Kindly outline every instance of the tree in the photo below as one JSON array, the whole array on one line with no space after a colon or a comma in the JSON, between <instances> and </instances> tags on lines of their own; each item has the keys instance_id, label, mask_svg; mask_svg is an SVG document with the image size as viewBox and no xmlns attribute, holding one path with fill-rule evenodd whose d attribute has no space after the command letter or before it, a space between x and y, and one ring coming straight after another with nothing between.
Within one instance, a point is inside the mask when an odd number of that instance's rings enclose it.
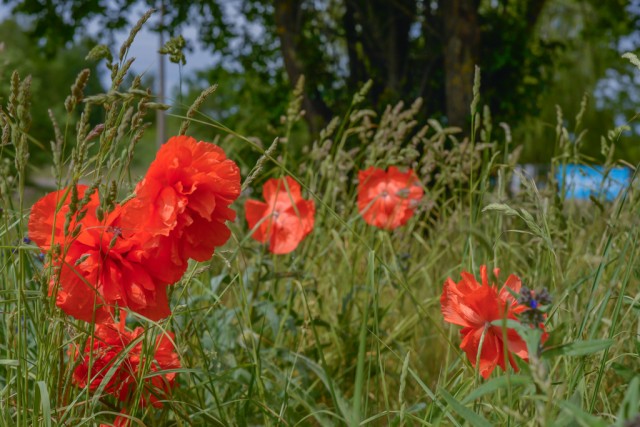
<instances>
[{"instance_id":1,"label":"tree","mask_svg":"<svg viewBox=\"0 0 640 427\"><path fill-rule=\"evenodd\" d=\"M73 121L78 117L68 116L64 108L64 103L79 72L88 67L91 73L85 92L90 95L103 91L95 66L86 63L85 58L90 49L86 40L75 43L66 48L59 48L53 58L44 57L24 30L15 20L6 20L0 24L0 46L2 46L0 57L0 80L8 82L13 71L18 71L22 78L31 75L32 79L31 88L33 101L31 112L34 125L29 132L38 147L31 150L31 156L37 163L49 157L46 152L53 137L53 127L49 115L49 109L61 127L69 120L71 125L66 131L74 132ZM9 85L3 85L0 89L0 102L5 103L9 96ZM94 123L98 123L99 117L95 117Z\"/></svg>"},{"instance_id":2,"label":"tree","mask_svg":"<svg viewBox=\"0 0 640 427\"><path fill-rule=\"evenodd\" d=\"M496 3L478 0L451 0L429 1L405 0L346 0L331 2L279 0L274 3L276 22L275 32L280 36L285 66L290 77L317 72L319 65L301 57L315 47L334 46L335 51L343 50L347 53L331 59L324 55L324 61L342 61L343 55L349 58L345 81L349 84L337 89L353 88L371 78L373 85L370 95L372 103L378 107L387 103L418 96L425 97L431 113L445 114L451 124L465 126L468 121L475 64L484 69L495 56L483 55L482 42L485 35L491 40L493 48L508 45L513 52L526 52L533 42L535 25L547 0L505 1ZM514 73L523 64L509 64L510 70L488 68L491 72L483 76L505 94L513 93L513 87L507 88L491 73ZM313 91L317 87L331 87L330 81L317 82L309 91L309 101L316 116L327 116L326 109ZM524 22L518 38L509 33L495 33L493 29L502 28L513 22ZM530 62L532 67L539 66L544 59L545 51ZM340 22L342 26L335 29L326 23ZM525 68L519 77L536 71ZM518 103L518 99L508 99L512 103ZM523 84L510 79L509 83ZM323 57L316 52L314 58ZM324 98L339 98L335 95Z\"/></svg>"},{"instance_id":3,"label":"tree","mask_svg":"<svg viewBox=\"0 0 640 427\"><path fill-rule=\"evenodd\" d=\"M537 97L550 80L550 70L563 41L549 41L538 29L539 21L548 5L572 0L241 0L236 10L221 0L196 0L189 2L174 2L167 10L167 31L176 31L187 22L200 28L200 40L222 55L221 67L232 62L263 75L285 72L292 86L302 74L306 76L307 87L303 105L311 132L316 133L330 117L345 110L356 87L370 78L373 82L369 100L375 108L400 100L423 97L428 115L446 116L450 125L468 126L474 67L481 66L485 99L496 116L503 120L518 119L537 108ZM141 3L150 6L157 6L158 0L115 0L108 2L97 0L2 0L14 6L14 10L35 17L34 35L47 43L58 44L72 39L74 33L88 20L98 17L105 28L116 28L124 24L124 12ZM581 28L584 33L600 31L599 37L610 43L635 28L636 16L624 12L628 0L599 1L589 0L583 3L598 15L595 28ZM62 28L54 36L50 28Z\"/></svg>"}]
</instances>

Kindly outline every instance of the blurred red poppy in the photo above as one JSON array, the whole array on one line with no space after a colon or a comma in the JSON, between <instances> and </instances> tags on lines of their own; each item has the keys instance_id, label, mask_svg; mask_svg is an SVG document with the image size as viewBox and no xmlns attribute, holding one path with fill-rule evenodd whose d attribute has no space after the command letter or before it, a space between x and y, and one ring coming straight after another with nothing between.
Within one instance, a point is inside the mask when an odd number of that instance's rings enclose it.
<instances>
[{"instance_id":1,"label":"blurred red poppy","mask_svg":"<svg viewBox=\"0 0 640 427\"><path fill-rule=\"evenodd\" d=\"M479 372L486 380L497 366L501 366L502 370L506 370L505 351L506 344L509 361L514 370L519 371L512 354L528 361L528 350L525 342L513 328L506 328L506 343L502 326L497 321L504 319L517 321L516 316L529 308L518 303L509 290L517 294L521 287L521 280L512 273L499 291L495 285L489 285L486 266L480 266L482 284L478 283L473 275L467 272L461 272L462 280L456 284L450 277L445 282L440 302L444 320L450 323L463 326L461 331L462 339L460 347L466 354L471 363L475 368L479 351ZM546 332L543 336L543 342L547 337ZM499 270L494 270L495 276Z\"/></svg>"},{"instance_id":2,"label":"blurred red poppy","mask_svg":"<svg viewBox=\"0 0 640 427\"><path fill-rule=\"evenodd\" d=\"M424 192L413 170L409 170L404 173L399 171L397 167L391 165L387 171L371 166L366 170L359 172L358 198L357 202L359 211L365 221L369 224L382 229L391 230L403 225L412 217L418 202L422 197Z\"/></svg>"},{"instance_id":3,"label":"blurred red poppy","mask_svg":"<svg viewBox=\"0 0 640 427\"><path fill-rule=\"evenodd\" d=\"M292 252L299 244L312 230L314 225L315 205L314 200L306 200L302 198L300 185L292 178L288 176L280 179L270 179L263 185L263 197L265 202L254 200L247 200L245 204L245 214L249 227L252 231L252 237L256 240L263 243L269 241L269 250L275 254L284 254Z\"/></svg>"},{"instance_id":4,"label":"blurred red poppy","mask_svg":"<svg viewBox=\"0 0 640 427\"><path fill-rule=\"evenodd\" d=\"M139 327L132 331L126 330L123 325L107 323L96 325L93 337L88 338L85 346L81 351L77 347L72 353L72 358L77 364L73 372L73 382L80 388L88 387L93 392L102 386L103 392L114 396L119 400L125 402L131 399L136 387L144 387L141 397L141 405L151 404L156 407L162 407L162 399L168 394L174 385L176 373L163 371L177 369L181 366L173 344L174 334L168 333L158 337L154 347L143 352L142 336L144 329ZM159 373L152 375L146 374L144 380L141 376L140 369L145 369L148 364L148 373ZM149 361L145 359L145 354L152 354L153 359Z\"/></svg>"},{"instance_id":5,"label":"blurred red poppy","mask_svg":"<svg viewBox=\"0 0 640 427\"><path fill-rule=\"evenodd\" d=\"M235 211L228 206L239 196L241 188L239 169L235 162L227 158L223 150L215 144L204 142L185 136L177 136L171 138L161 147L143 180L137 185L134 198L124 205L123 227L142 231L148 234L144 248L151 252L161 248L162 256L151 255L177 266L178 270L185 268L188 258L204 262L212 257L215 248L224 244L230 238L230 231L225 222L235 220Z\"/></svg>"},{"instance_id":6,"label":"blurred red poppy","mask_svg":"<svg viewBox=\"0 0 640 427\"><path fill-rule=\"evenodd\" d=\"M118 415L115 419L112 424L100 424L100 427L131 427L132 425L132 419L128 417L122 415ZM121 410L120 414L126 414L126 409L122 409L124 410Z\"/></svg>"},{"instance_id":7,"label":"blurred red poppy","mask_svg":"<svg viewBox=\"0 0 640 427\"><path fill-rule=\"evenodd\" d=\"M133 230L122 228L122 209L118 205L100 221L95 213L101 203L98 194L93 192L81 210L73 215L66 236L64 226L70 207L72 189L64 189L47 195L33 205L29 222L29 236L43 251L49 251L55 245L52 255L52 266L54 270L50 284L50 294L56 294L56 304L67 314L86 321L104 322L110 320L115 306L126 307L151 319L158 320L170 314L166 293L167 282L161 279L170 271L171 264L165 265L151 257L151 253L143 249L145 242ZM87 186L77 186L78 199L83 199ZM184 271L173 268L171 275L180 277Z\"/></svg>"}]
</instances>

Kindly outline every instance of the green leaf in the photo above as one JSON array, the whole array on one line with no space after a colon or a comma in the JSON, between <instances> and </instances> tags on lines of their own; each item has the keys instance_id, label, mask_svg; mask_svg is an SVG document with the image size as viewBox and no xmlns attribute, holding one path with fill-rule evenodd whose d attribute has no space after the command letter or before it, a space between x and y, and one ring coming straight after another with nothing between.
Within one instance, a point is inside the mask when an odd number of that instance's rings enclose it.
<instances>
[{"instance_id":1,"label":"green leaf","mask_svg":"<svg viewBox=\"0 0 640 427\"><path fill-rule=\"evenodd\" d=\"M461 403L466 404L470 403L483 396L494 392L498 390L510 387L532 384L531 378L527 376L517 375L511 375L510 377L504 376L493 378L475 389L464 398Z\"/></svg>"},{"instance_id":2,"label":"green leaf","mask_svg":"<svg viewBox=\"0 0 640 427\"><path fill-rule=\"evenodd\" d=\"M640 376L633 379L629 384L626 394L617 414L618 419L615 425L617 427L621 427L624 425L625 421L633 419L640 411Z\"/></svg>"},{"instance_id":3,"label":"green leaf","mask_svg":"<svg viewBox=\"0 0 640 427\"><path fill-rule=\"evenodd\" d=\"M300 354L296 354L294 359L293 354L286 354L287 359L303 365L316 375L326 387L327 391L335 393L338 408L345 419L351 419L351 415L349 406L346 400L342 395L340 391L334 383L332 378L328 375L326 373L323 368L312 360Z\"/></svg>"},{"instance_id":4,"label":"green leaf","mask_svg":"<svg viewBox=\"0 0 640 427\"><path fill-rule=\"evenodd\" d=\"M456 399L444 389L440 387L439 391L442 396L455 412L461 416L474 427L490 427L493 425L488 422L485 418L466 407Z\"/></svg>"},{"instance_id":5,"label":"green leaf","mask_svg":"<svg viewBox=\"0 0 640 427\"><path fill-rule=\"evenodd\" d=\"M615 341L611 339L601 339L597 340L577 341L546 349L543 351L542 356L547 358L564 355L565 356L582 356L592 354L609 348Z\"/></svg>"},{"instance_id":6,"label":"green leaf","mask_svg":"<svg viewBox=\"0 0 640 427\"><path fill-rule=\"evenodd\" d=\"M450 420L453 425L457 427L461 427L454 417L452 416L450 412L445 410L445 407L440 401L435 394L420 378L415 371L410 368L408 368L409 373L432 401L437 405L439 409L441 409L446 417Z\"/></svg>"},{"instance_id":7,"label":"green leaf","mask_svg":"<svg viewBox=\"0 0 640 427\"><path fill-rule=\"evenodd\" d=\"M45 427L51 427L51 418L52 420L51 411L50 400L46 384L42 381L37 381L36 398L36 404L42 408L42 415ZM38 409L37 407L33 409L35 409L37 414Z\"/></svg>"},{"instance_id":8,"label":"green leaf","mask_svg":"<svg viewBox=\"0 0 640 427\"><path fill-rule=\"evenodd\" d=\"M611 369L627 383L629 383L635 376L640 375L640 369L637 368L635 369L620 363L611 363Z\"/></svg>"},{"instance_id":9,"label":"green leaf","mask_svg":"<svg viewBox=\"0 0 640 427\"><path fill-rule=\"evenodd\" d=\"M367 296L364 302L364 311L362 315L359 339L358 354L356 368L356 374L354 388L353 404L351 425L358 426L362 417L361 410L365 378L366 353L367 345L367 328L369 304L369 296ZM375 252L370 250L368 260L368 283L371 296L373 295L375 287Z\"/></svg>"},{"instance_id":10,"label":"green leaf","mask_svg":"<svg viewBox=\"0 0 640 427\"><path fill-rule=\"evenodd\" d=\"M575 404L567 401L559 401L557 405L572 416L577 423L581 426L588 427L604 427L608 425L608 423L601 419L585 412L584 410Z\"/></svg>"}]
</instances>

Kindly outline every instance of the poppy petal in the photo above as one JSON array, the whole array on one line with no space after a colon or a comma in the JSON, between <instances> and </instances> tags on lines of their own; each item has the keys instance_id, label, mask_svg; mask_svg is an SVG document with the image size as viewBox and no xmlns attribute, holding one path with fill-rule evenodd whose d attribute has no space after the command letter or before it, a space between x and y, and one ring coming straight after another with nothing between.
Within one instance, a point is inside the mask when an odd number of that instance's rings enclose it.
<instances>
[{"instance_id":1,"label":"poppy petal","mask_svg":"<svg viewBox=\"0 0 640 427\"><path fill-rule=\"evenodd\" d=\"M276 222L274 220L274 226L271 233L269 250L275 254L285 254L293 251L304 237L304 227L297 216L286 213L282 213Z\"/></svg>"}]
</instances>

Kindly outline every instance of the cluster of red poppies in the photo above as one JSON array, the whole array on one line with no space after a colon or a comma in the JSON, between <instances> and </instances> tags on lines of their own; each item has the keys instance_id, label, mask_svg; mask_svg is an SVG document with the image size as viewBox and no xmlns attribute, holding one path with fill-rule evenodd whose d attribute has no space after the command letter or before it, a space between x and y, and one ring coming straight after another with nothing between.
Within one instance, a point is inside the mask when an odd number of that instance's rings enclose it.
<instances>
[{"instance_id":1,"label":"cluster of red poppies","mask_svg":"<svg viewBox=\"0 0 640 427\"><path fill-rule=\"evenodd\" d=\"M526 361L529 356L525 340L512 328L507 328L505 335L499 321L505 318L517 322L517 316L532 308L519 303L510 293L520 293L521 281L516 275L510 275L502 288L489 284L486 266L482 265L481 270L482 285L469 273L463 272L461 281L457 284L450 278L445 282L441 302L441 308L445 321L463 326L461 347L474 367L479 360L479 373L487 379L497 365L506 370L505 350L511 366L517 371L514 354ZM291 176L280 179L270 179L263 187L264 202L249 199L245 204L245 214L249 226L253 231L252 237L261 242L268 242L270 251L276 254L290 253L313 230L315 207L313 200L302 199L300 186ZM413 170L402 172L392 165L387 171L373 167L359 172L357 203L360 214L367 223L382 229L392 230L403 225L413 216L416 207L424 192ZM542 341L546 341L547 335L543 325L538 325L543 330ZM499 272L497 268L494 272L497 279Z\"/></svg>"},{"instance_id":2,"label":"cluster of red poppies","mask_svg":"<svg viewBox=\"0 0 640 427\"><path fill-rule=\"evenodd\" d=\"M169 332L156 341L151 362L141 359L141 328L131 331L126 330L122 311L119 324L115 322L115 314L125 308L152 320L164 319L171 313L167 297L167 286L176 283L186 271L189 259L203 261L211 258L215 248L225 243L231 235L225 221L235 219L235 213L229 206L240 194L240 171L218 146L186 137L173 137L161 148L143 180L136 187L134 197L120 205L100 197L95 189L80 185L53 192L40 199L32 208L29 223L30 238L51 256L48 268L52 269L49 291L56 299L56 303L67 315L96 324L94 335L82 350L74 349L72 354L77 364L73 378L77 385L95 390L109 371L116 369L103 389L121 400L129 399L141 366L150 366L151 371L162 371L181 367ZM167 390L173 384L174 374L165 373L149 377L144 385L155 391ZM151 394L142 396L142 403L160 404Z\"/></svg>"},{"instance_id":3,"label":"cluster of red poppies","mask_svg":"<svg viewBox=\"0 0 640 427\"><path fill-rule=\"evenodd\" d=\"M167 287L177 282L186 271L189 259L205 261L231 237L226 222L235 220L235 212L229 207L240 195L240 173L236 164L216 145L180 136L171 138L160 150L144 178L136 187L134 196L121 204L99 195L95 188L79 185L48 194L33 206L29 223L30 238L51 256L47 267L52 269L49 291L56 299L56 304L67 314L96 325L94 335L82 349L76 348L71 352L76 364L73 377L76 384L94 391L99 387L123 401L130 399L137 383L140 366L149 366L152 372L180 368L171 333L166 332L155 342L151 364L142 357L142 327L129 332L125 327L126 308L151 320L161 320L171 313L167 296ZM504 318L512 319L527 308L516 301L507 289L518 292L522 283L512 274L501 290L489 285L486 269L482 266L482 285L464 271L461 282L446 281L441 301L445 321L463 326L461 347L473 365L480 361L480 372L486 379L497 365L505 368L505 344L510 363L516 368L512 354L527 360L527 346L514 329L507 329L505 343L502 329L491 322ZM271 253L280 254L292 252L314 227L315 202L302 198L300 185L291 177L269 179L263 186L264 202L249 199L245 204L246 220L255 240L266 243ZM389 230L402 226L413 216L423 191L413 170L402 172L392 165L387 171L373 167L359 172L357 204L360 214L367 223L379 228ZM167 393L174 383L174 372L148 376L144 386L153 392L141 394L140 403L159 405L158 392ZM121 320L114 321L118 312Z\"/></svg>"},{"instance_id":4,"label":"cluster of red poppies","mask_svg":"<svg viewBox=\"0 0 640 427\"><path fill-rule=\"evenodd\" d=\"M88 342L83 350L74 349L72 356L76 361L77 365L73 373L73 380L78 386L83 388L88 386L92 392L102 386L105 392L114 396L122 402L127 402L131 397L139 380L136 375L140 370L140 365L144 363L142 336L144 332L144 328L138 327L131 331L126 330L123 324L104 323L96 325L92 342ZM165 372L154 375L154 372L176 369L181 367L178 357L174 349L173 334L167 333L158 338L153 347L154 358L150 366L147 380L148 384L143 384L148 388L141 396L141 405L151 404L158 407L162 406L158 393L167 394L174 383L176 372ZM127 355L119 364L113 363L123 355Z\"/></svg>"},{"instance_id":5,"label":"cluster of red poppies","mask_svg":"<svg viewBox=\"0 0 640 427\"><path fill-rule=\"evenodd\" d=\"M280 254L291 253L312 230L314 225L315 205L313 200L302 199L300 185L292 178L287 176L279 179L270 179L263 185L263 194L264 202L249 199L245 204L245 213L248 226L253 230L252 238L263 243L268 242L271 253ZM357 201L359 212L367 223L382 229L392 230L405 224L413 215L420 199L423 195L423 190L413 170L402 172L392 165L387 171L373 167L359 172L358 196Z\"/></svg>"}]
</instances>

